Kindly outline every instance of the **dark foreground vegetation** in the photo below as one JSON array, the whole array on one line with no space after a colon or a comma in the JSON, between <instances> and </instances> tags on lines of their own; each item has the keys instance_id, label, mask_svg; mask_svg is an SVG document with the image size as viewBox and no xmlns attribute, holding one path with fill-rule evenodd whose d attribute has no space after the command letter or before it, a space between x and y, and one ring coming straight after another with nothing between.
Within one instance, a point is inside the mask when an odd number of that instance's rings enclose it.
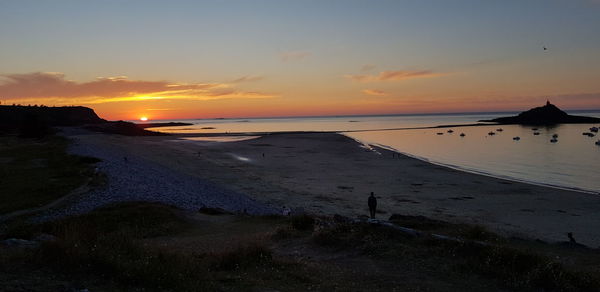
<instances>
[{"instance_id":1,"label":"dark foreground vegetation","mask_svg":"<svg viewBox=\"0 0 600 292\"><path fill-rule=\"evenodd\" d=\"M419 217L397 216L393 221L399 225L417 225L436 232L461 238L460 241L438 239L428 235L414 237L390 227L347 219L307 216L284 217L280 216L253 217L215 212L209 214L187 213L169 206L142 202L131 202L104 207L88 214L41 224L31 224L19 219L11 222L1 238L46 239L33 246L0 248L0 281L10 290L42 290L64 291L87 288L91 291L188 291L211 290L234 291L246 290L261 291L273 289L281 291L331 290L352 291L429 290L440 291L459 290L482 291L510 290L521 291L597 291L600 284L598 273L600 256L597 251L579 247L504 238L477 226L451 224Z\"/></svg>"}]
</instances>

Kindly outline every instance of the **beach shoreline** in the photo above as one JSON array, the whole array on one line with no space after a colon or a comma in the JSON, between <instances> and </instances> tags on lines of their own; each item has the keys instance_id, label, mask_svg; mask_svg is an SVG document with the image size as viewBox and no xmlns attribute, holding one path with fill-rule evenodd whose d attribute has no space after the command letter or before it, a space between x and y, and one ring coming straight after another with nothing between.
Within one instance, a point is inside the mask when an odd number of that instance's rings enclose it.
<instances>
[{"instance_id":1,"label":"beach shoreline","mask_svg":"<svg viewBox=\"0 0 600 292\"><path fill-rule=\"evenodd\" d=\"M361 147L361 143L342 134L332 133L271 133L256 139L228 143L184 141L181 135L150 137L128 137L115 135L93 134L78 135L79 141L100 147L110 147L171 171L196 177L245 195L276 210L284 206L301 209L313 214L326 215L363 216L367 214L366 199L369 192L374 191L378 196L380 209L379 218L386 219L393 214L418 215L459 223L479 224L508 235L547 241L565 241L567 232L572 232L579 242L594 247L600 245L600 215L596 212L600 207L600 197L582 193L496 178L449 168L382 148L377 149L378 154L372 150Z\"/></svg>"}]
</instances>

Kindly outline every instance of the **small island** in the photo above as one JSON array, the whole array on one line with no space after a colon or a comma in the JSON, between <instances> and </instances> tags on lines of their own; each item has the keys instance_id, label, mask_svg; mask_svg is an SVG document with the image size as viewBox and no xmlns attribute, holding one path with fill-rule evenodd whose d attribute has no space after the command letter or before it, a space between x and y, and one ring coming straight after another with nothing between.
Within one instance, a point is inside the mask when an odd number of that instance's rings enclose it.
<instances>
[{"instance_id":1,"label":"small island","mask_svg":"<svg viewBox=\"0 0 600 292\"><path fill-rule=\"evenodd\" d=\"M565 123L596 123L600 122L600 118L570 115L560 109L548 101L545 106L537 107L521 113L519 115L510 117L502 117L489 120L481 120L478 122L494 122L500 124L515 124L538 125L567 124Z\"/></svg>"}]
</instances>

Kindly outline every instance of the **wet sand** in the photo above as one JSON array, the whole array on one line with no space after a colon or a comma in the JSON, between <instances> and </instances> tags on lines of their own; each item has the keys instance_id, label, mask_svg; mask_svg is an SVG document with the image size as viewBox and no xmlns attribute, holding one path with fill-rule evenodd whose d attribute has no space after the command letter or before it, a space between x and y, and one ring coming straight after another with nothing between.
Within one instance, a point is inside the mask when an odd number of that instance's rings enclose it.
<instances>
[{"instance_id":1,"label":"wet sand","mask_svg":"<svg viewBox=\"0 0 600 292\"><path fill-rule=\"evenodd\" d=\"M578 242L594 247L600 246L600 196L527 184L463 172L432 164L379 148L368 149L346 136L330 133L268 134L257 139L225 143L178 140L176 136L144 137L131 137L96 134L82 135L78 137L94 144L120 148L125 153L188 175L196 176L237 192L243 193L259 201L277 208L283 207L300 208L312 213L331 215L359 216L368 214L367 199L369 192L374 191L378 199L378 218L387 219L391 214L420 215L453 222L481 224L507 235L549 241L566 241L566 232L573 232Z\"/></svg>"}]
</instances>

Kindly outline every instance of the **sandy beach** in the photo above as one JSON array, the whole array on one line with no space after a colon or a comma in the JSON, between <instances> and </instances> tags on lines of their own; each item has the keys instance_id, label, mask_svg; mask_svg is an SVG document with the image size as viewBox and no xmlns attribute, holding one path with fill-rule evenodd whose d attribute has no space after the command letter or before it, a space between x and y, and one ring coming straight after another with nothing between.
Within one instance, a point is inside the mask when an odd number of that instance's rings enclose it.
<instances>
[{"instance_id":1,"label":"sandy beach","mask_svg":"<svg viewBox=\"0 0 600 292\"><path fill-rule=\"evenodd\" d=\"M355 217L369 214L366 202L369 192L375 192L379 202L377 218L386 219L393 214L420 215L452 222L480 224L506 235L548 241L566 241L566 232L572 232L579 242L592 247L600 246L600 196L527 184L463 172L432 164L379 148L369 148L341 134L323 133L270 134L251 140L223 143L184 140L177 136L139 137L84 133L71 135L81 144L93 145L170 170L174 173L197 177L236 193L244 194L256 201L277 210L283 207L301 208L310 213L329 215L338 214Z\"/></svg>"}]
</instances>

